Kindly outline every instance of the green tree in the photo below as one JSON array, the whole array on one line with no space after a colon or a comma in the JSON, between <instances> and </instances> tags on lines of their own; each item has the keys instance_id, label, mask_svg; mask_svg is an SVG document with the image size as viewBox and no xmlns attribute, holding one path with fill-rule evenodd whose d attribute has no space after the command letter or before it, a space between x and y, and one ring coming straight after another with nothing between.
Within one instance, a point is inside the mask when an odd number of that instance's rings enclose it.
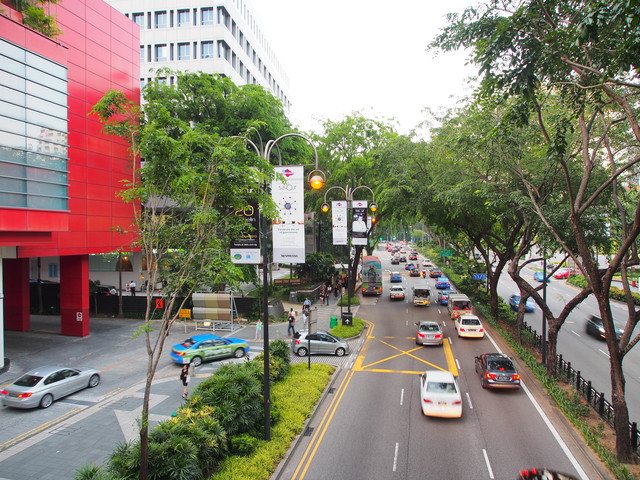
<instances>
[{"instance_id":1,"label":"green tree","mask_svg":"<svg viewBox=\"0 0 640 480\"><path fill-rule=\"evenodd\" d=\"M640 317L634 308L626 275L627 267L638 262L633 254L640 229L640 204L635 196L625 195L624 182L640 161L637 149L640 133L636 107L640 93L638 70L640 47L640 5L627 0L602 1L556 0L499 1L493 0L476 9L468 9L461 16L451 15L449 26L432 42L432 47L447 50L463 47L471 49L482 76L481 93L506 98L514 95L524 112L530 112L538 118L538 127L549 148L547 159L559 168L564 182L562 201L575 246L565 241L529 183L525 171L522 178L539 217L551 235L581 269L598 303L607 337L611 371L612 401L614 409L617 457L620 461L629 462L633 457L628 421L622 361L625 355L640 339L640 335L631 340L631 335ZM625 333L619 343L616 338L609 299L609 290L613 274L621 272L629 312ZM608 230L616 236L611 263L602 269L594 255L599 237L592 228L598 218L618 227ZM557 92L566 107L564 135L559 122L554 134L548 131L543 112L547 92ZM608 203L600 198L610 194L615 208L602 208ZM573 130L579 134L572 141L569 134ZM581 172L577 178L572 172Z\"/></svg>"},{"instance_id":2,"label":"green tree","mask_svg":"<svg viewBox=\"0 0 640 480\"><path fill-rule=\"evenodd\" d=\"M322 282L332 278L335 273L334 261L332 255L325 253L316 252L306 255L306 263L298 265L297 270L300 277L308 276L313 282Z\"/></svg>"},{"instance_id":3,"label":"green tree","mask_svg":"<svg viewBox=\"0 0 640 480\"><path fill-rule=\"evenodd\" d=\"M92 110L103 121L107 134L118 135L129 143L132 156L132 179L121 193L122 198L133 206L134 224L119 226L122 230L135 232L148 269L147 302L144 327L141 332L145 337L148 360L140 433L141 463L140 478L146 479L148 471L148 428L149 398L151 383L161 357L167 333L190 294L199 286L240 282L241 270L231 262L228 249L230 239L247 232L247 223L233 212L244 209L252 201L259 204L263 214L271 218L276 210L270 197L258 186L273 178L273 168L267 161L246 150L242 138L233 138L254 127L275 134L287 124L278 101L262 89L237 87L224 78L205 74L177 75L177 83L172 86L151 82L144 91L146 103L144 111L139 115L136 105L118 92L109 92ZM153 299L153 286L160 280L165 281L163 310L157 311ZM272 117L275 122L267 126Z\"/></svg>"}]
</instances>

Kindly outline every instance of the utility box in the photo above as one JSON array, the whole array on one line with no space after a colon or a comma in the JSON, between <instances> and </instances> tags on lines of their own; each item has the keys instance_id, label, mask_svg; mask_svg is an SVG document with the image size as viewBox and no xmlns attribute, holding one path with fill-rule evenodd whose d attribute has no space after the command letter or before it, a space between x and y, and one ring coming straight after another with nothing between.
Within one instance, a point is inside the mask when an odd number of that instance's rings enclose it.
<instances>
[{"instance_id":1,"label":"utility box","mask_svg":"<svg viewBox=\"0 0 640 480\"><path fill-rule=\"evenodd\" d=\"M332 316L331 318L330 316L330 328L333 328L337 326L337 324L338 320L336 316Z\"/></svg>"}]
</instances>

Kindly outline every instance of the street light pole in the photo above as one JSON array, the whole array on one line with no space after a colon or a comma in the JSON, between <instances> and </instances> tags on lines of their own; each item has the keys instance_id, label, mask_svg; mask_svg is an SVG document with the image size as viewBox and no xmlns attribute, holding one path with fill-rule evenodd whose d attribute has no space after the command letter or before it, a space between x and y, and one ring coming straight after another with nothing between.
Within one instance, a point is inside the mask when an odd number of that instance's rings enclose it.
<instances>
[{"instance_id":1,"label":"street light pole","mask_svg":"<svg viewBox=\"0 0 640 480\"><path fill-rule=\"evenodd\" d=\"M265 426L265 439L270 442L270 372L269 331L268 298L268 274L267 270L268 254L267 246L268 230L268 224L266 216L261 216L260 223L260 234L262 242L263 288L263 348L264 362L263 383ZM274 140L269 140L264 146L259 131L253 128L259 139L258 144L245 137L241 137L245 142L252 146L258 156L265 160L270 161L271 153L274 147L278 148L279 165L282 165L279 149L277 145L283 138L294 137L303 138L313 149L315 157L315 168L307 175L308 182L312 189L321 189L326 181L326 175L319 170L317 149L310 139L298 133L289 133L282 135ZM266 193L268 186L266 180L262 186Z\"/></svg>"}]
</instances>

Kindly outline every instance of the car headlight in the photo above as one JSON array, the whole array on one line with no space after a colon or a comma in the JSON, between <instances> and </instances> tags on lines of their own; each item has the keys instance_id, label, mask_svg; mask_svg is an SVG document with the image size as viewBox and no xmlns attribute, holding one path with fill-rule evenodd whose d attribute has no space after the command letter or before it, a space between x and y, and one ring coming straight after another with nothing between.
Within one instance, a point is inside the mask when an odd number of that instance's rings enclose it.
<instances>
[{"instance_id":1,"label":"car headlight","mask_svg":"<svg viewBox=\"0 0 640 480\"><path fill-rule=\"evenodd\" d=\"M605 332L604 328L602 327L598 327L598 330L599 332L604 334Z\"/></svg>"}]
</instances>

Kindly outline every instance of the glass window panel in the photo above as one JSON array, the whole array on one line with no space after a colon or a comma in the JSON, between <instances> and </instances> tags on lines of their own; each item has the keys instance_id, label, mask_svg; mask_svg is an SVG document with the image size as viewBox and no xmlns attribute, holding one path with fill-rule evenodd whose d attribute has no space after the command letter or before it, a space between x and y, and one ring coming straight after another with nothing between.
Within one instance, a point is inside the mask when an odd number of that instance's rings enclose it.
<instances>
[{"instance_id":1,"label":"glass window panel","mask_svg":"<svg viewBox=\"0 0 640 480\"><path fill-rule=\"evenodd\" d=\"M26 152L26 164L33 166L39 166L45 168L56 170L66 171L67 167L67 162L66 157L56 157L42 154L34 152Z\"/></svg>"},{"instance_id":2,"label":"glass window panel","mask_svg":"<svg viewBox=\"0 0 640 480\"><path fill-rule=\"evenodd\" d=\"M55 184L58 186L64 186L66 191L67 180L67 172L62 172L32 167L27 167L27 178L30 180L40 181ZM64 193L66 196L66 192Z\"/></svg>"},{"instance_id":3,"label":"glass window panel","mask_svg":"<svg viewBox=\"0 0 640 480\"><path fill-rule=\"evenodd\" d=\"M144 63L145 61L145 46L140 46L140 63Z\"/></svg>"},{"instance_id":4,"label":"glass window panel","mask_svg":"<svg viewBox=\"0 0 640 480\"><path fill-rule=\"evenodd\" d=\"M66 106L55 104L38 97L28 96L27 99L27 109L33 110L38 112L45 113L50 116L60 118L66 121L67 117L67 110ZM66 128L63 130L66 131Z\"/></svg>"},{"instance_id":5,"label":"glass window panel","mask_svg":"<svg viewBox=\"0 0 640 480\"><path fill-rule=\"evenodd\" d=\"M26 112L24 107L16 105L0 100L0 113L7 117L24 121L26 117Z\"/></svg>"},{"instance_id":6,"label":"glass window panel","mask_svg":"<svg viewBox=\"0 0 640 480\"><path fill-rule=\"evenodd\" d=\"M29 67L35 68L52 76L66 81L67 77L67 69L64 67L45 58L27 51L26 56L26 62L29 72Z\"/></svg>"},{"instance_id":7,"label":"glass window panel","mask_svg":"<svg viewBox=\"0 0 640 480\"><path fill-rule=\"evenodd\" d=\"M201 11L201 25L212 25L214 22L214 16L213 7L210 7L206 8L202 8Z\"/></svg>"},{"instance_id":8,"label":"glass window panel","mask_svg":"<svg viewBox=\"0 0 640 480\"><path fill-rule=\"evenodd\" d=\"M27 80L27 93L31 93L58 103L66 105L67 82L55 78L47 75L40 72L34 71L34 74L29 76Z\"/></svg>"},{"instance_id":9,"label":"glass window panel","mask_svg":"<svg viewBox=\"0 0 640 480\"><path fill-rule=\"evenodd\" d=\"M64 119L55 117L32 110L28 109L27 112L27 122L41 126L50 128L54 130L63 131L67 131L67 122L66 118Z\"/></svg>"},{"instance_id":10,"label":"glass window panel","mask_svg":"<svg viewBox=\"0 0 640 480\"><path fill-rule=\"evenodd\" d=\"M18 135L0 131L0 144L6 147L20 149L26 150L26 136Z\"/></svg>"},{"instance_id":11,"label":"glass window panel","mask_svg":"<svg viewBox=\"0 0 640 480\"><path fill-rule=\"evenodd\" d=\"M27 207L29 208L49 210L67 210L67 199L56 198L35 196L28 196L26 200L27 200Z\"/></svg>"},{"instance_id":12,"label":"glass window panel","mask_svg":"<svg viewBox=\"0 0 640 480\"><path fill-rule=\"evenodd\" d=\"M24 107L26 104L26 94L23 92L7 88L5 88L0 82L0 101L1 101Z\"/></svg>"},{"instance_id":13,"label":"glass window panel","mask_svg":"<svg viewBox=\"0 0 640 480\"><path fill-rule=\"evenodd\" d=\"M26 193L26 183L23 179L13 178L0 177L0 191L4 192L19 193Z\"/></svg>"},{"instance_id":14,"label":"glass window panel","mask_svg":"<svg viewBox=\"0 0 640 480\"><path fill-rule=\"evenodd\" d=\"M140 28L142 31L144 28L144 13L134 13L132 17L133 17L133 20Z\"/></svg>"},{"instance_id":15,"label":"glass window panel","mask_svg":"<svg viewBox=\"0 0 640 480\"><path fill-rule=\"evenodd\" d=\"M178 44L178 60L189 60L190 58L190 44L188 43L184 43L182 44Z\"/></svg>"},{"instance_id":16,"label":"glass window panel","mask_svg":"<svg viewBox=\"0 0 640 480\"><path fill-rule=\"evenodd\" d=\"M1 192L0 190L0 206L8 207L12 207L23 208L27 206L27 196L23 194L16 194Z\"/></svg>"},{"instance_id":17,"label":"glass window panel","mask_svg":"<svg viewBox=\"0 0 640 480\"><path fill-rule=\"evenodd\" d=\"M26 135L26 125L24 121L0 116L0 130L7 132L16 134L21 135Z\"/></svg>"},{"instance_id":18,"label":"glass window panel","mask_svg":"<svg viewBox=\"0 0 640 480\"><path fill-rule=\"evenodd\" d=\"M202 51L201 58L213 58L214 56L214 45L213 41L207 41L201 43L201 47Z\"/></svg>"},{"instance_id":19,"label":"glass window panel","mask_svg":"<svg viewBox=\"0 0 640 480\"><path fill-rule=\"evenodd\" d=\"M23 63L25 62L26 54L26 50L18 46L4 40L0 38L0 54L8 57Z\"/></svg>"},{"instance_id":20,"label":"glass window panel","mask_svg":"<svg viewBox=\"0 0 640 480\"><path fill-rule=\"evenodd\" d=\"M2 161L15 163L20 164L25 164L27 161L27 153L23 150L19 150L6 147L0 145L0 172L4 172L4 166L7 164Z\"/></svg>"},{"instance_id":21,"label":"glass window panel","mask_svg":"<svg viewBox=\"0 0 640 480\"><path fill-rule=\"evenodd\" d=\"M161 12L155 12L155 28L166 28L167 26L167 13L168 12L165 11Z\"/></svg>"},{"instance_id":22,"label":"glass window panel","mask_svg":"<svg viewBox=\"0 0 640 480\"><path fill-rule=\"evenodd\" d=\"M167 46L166 44L164 45L155 45L155 61L166 61L167 59Z\"/></svg>"},{"instance_id":23,"label":"glass window panel","mask_svg":"<svg viewBox=\"0 0 640 480\"><path fill-rule=\"evenodd\" d=\"M190 10L178 10L178 27L190 26Z\"/></svg>"},{"instance_id":24,"label":"glass window panel","mask_svg":"<svg viewBox=\"0 0 640 480\"><path fill-rule=\"evenodd\" d=\"M0 84L4 88L9 88L14 89L20 91L24 91L26 82L25 79L19 76L6 72L0 70Z\"/></svg>"},{"instance_id":25,"label":"glass window panel","mask_svg":"<svg viewBox=\"0 0 640 480\"><path fill-rule=\"evenodd\" d=\"M6 71L22 77L25 76L26 68L23 63L0 54L0 70Z\"/></svg>"}]
</instances>

